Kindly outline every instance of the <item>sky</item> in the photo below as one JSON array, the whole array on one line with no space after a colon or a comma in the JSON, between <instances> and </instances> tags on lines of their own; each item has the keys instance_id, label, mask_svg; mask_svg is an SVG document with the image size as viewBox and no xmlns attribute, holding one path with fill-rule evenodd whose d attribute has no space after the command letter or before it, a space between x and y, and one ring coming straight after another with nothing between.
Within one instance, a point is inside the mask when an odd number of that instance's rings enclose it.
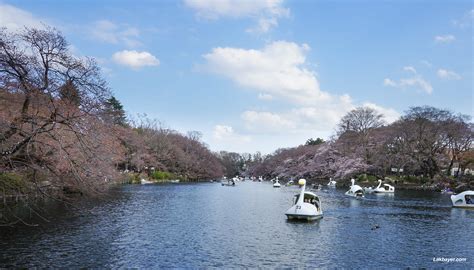
<instances>
[{"instance_id":1,"label":"sky","mask_svg":"<svg viewBox=\"0 0 474 270\"><path fill-rule=\"evenodd\" d=\"M54 1L0 1L0 25L15 33L24 27L41 27L45 24L56 27L64 34L74 55L96 58L111 89L132 119L142 114L159 121L166 127L185 133L194 130L202 132L202 139L213 151L260 152L268 154L279 148L298 146L310 138L329 138L334 135L338 121L345 113L359 106L368 106L383 114L387 123L393 122L412 106L429 105L473 116L473 30L474 10L472 1L434 1L319 0L192 0L82 1L76 0Z\"/></svg>"}]
</instances>

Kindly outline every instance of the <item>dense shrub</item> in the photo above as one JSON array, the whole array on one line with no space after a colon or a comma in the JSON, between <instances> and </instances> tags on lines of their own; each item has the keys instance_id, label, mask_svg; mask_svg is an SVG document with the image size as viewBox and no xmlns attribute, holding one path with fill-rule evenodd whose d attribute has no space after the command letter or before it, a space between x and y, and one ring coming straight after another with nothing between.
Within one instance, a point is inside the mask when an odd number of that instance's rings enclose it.
<instances>
[{"instance_id":1,"label":"dense shrub","mask_svg":"<svg viewBox=\"0 0 474 270\"><path fill-rule=\"evenodd\" d=\"M165 180L176 179L176 176L173 174L168 172L158 171L153 171L155 172L151 173L151 178L157 180Z\"/></svg>"}]
</instances>

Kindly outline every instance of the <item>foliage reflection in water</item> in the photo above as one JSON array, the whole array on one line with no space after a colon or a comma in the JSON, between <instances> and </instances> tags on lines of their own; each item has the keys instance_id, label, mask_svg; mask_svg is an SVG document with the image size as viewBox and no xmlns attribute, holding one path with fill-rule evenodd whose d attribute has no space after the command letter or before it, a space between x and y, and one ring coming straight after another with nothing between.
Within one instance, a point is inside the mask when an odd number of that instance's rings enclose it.
<instances>
[{"instance_id":1,"label":"foliage reflection in water","mask_svg":"<svg viewBox=\"0 0 474 270\"><path fill-rule=\"evenodd\" d=\"M284 187L275 190L269 183L242 182L235 187L223 187L219 184L139 185L124 186L113 192L108 200L87 205L72 213L58 207L54 208L50 223L43 223L38 227L2 228L0 248L0 266L32 267L137 267L141 268L162 267L305 267L379 268L392 267L474 267L474 211L451 208L449 197L437 193L413 191L397 191L395 195L368 195L366 199L358 200L344 196L344 190L326 189L316 192L321 199L325 213L324 219L310 223L287 222L284 212L291 204L293 196L298 192L297 187ZM467 258L467 262L444 264L432 261L434 257L454 257Z\"/></svg>"}]
</instances>

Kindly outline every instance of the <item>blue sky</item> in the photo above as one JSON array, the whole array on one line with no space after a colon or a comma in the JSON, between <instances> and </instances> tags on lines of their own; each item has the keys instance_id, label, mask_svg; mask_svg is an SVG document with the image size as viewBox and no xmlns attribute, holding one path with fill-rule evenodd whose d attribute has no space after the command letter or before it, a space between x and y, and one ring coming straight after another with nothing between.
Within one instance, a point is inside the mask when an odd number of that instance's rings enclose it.
<instances>
[{"instance_id":1,"label":"blue sky","mask_svg":"<svg viewBox=\"0 0 474 270\"><path fill-rule=\"evenodd\" d=\"M473 116L473 27L474 9L471 1L289 1L277 0L255 1L240 0L122 1L0 1L0 25L17 32L22 26L41 26L41 22L52 25L61 30L71 44L71 50L75 55L93 57L97 59L112 90L130 115L144 113L163 122L165 126L184 132L194 130L202 131L204 141L214 150L270 153L280 147L297 146L312 137L329 138L334 132L338 119L351 109L364 104L385 114L387 122L393 121L411 106L430 105Z\"/></svg>"}]
</instances>

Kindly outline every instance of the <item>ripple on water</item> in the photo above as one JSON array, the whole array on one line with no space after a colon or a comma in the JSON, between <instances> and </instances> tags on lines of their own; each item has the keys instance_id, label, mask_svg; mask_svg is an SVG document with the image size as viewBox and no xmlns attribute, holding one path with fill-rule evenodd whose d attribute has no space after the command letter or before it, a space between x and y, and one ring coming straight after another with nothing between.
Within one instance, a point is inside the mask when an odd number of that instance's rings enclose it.
<instances>
[{"instance_id":1,"label":"ripple on water","mask_svg":"<svg viewBox=\"0 0 474 270\"><path fill-rule=\"evenodd\" d=\"M474 256L474 211L450 208L449 198L436 193L412 191L398 191L392 196L368 195L366 199L358 200L344 196L344 191L331 189L316 192L323 201L324 219L312 223L288 222L284 215L298 189L294 187L273 188L267 183L244 182L235 187L223 187L218 184L140 185L125 186L112 194L107 200L88 204L75 211L54 208L52 222L35 228L25 228L1 231L0 254L0 267L41 267L149 268L206 268L210 267L227 268L231 267L240 268L255 267L384 268L389 264L395 268L416 267L446 267L432 262L432 257L465 257L472 260ZM473 261L452 266L463 268L473 268Z\"/></svg>"}]
</instances>

